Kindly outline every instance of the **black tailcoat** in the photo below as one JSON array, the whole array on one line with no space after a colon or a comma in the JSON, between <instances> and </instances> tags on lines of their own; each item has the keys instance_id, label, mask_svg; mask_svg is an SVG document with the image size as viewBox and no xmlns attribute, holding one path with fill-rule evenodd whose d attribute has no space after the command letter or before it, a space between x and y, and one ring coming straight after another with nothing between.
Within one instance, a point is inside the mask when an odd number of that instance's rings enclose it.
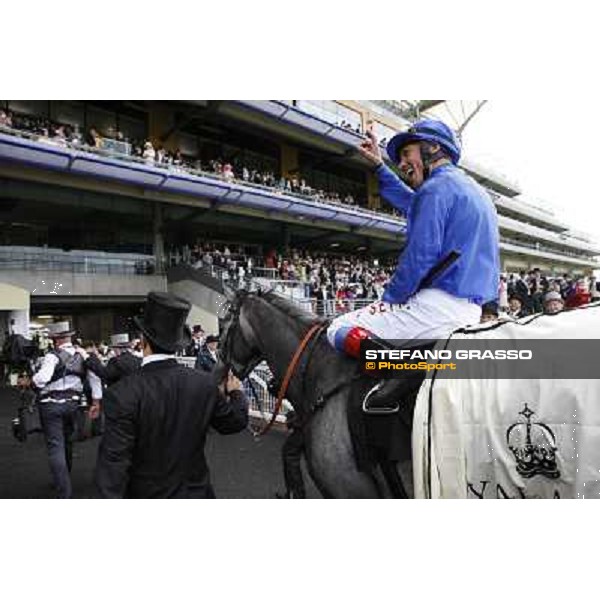
<instances>
[{"instance_id":1,"label":"black tailcoat","mask_svg":"<svg viewBox=\"0 0 600 600\"><path fill-rule=\"evenodd\" d=\"M150 363L108 389L105 403L105 430L99 449L96 470L96 483L101 497L158 498L204 498L213 495L204 453L205 438L211 426L224 435L245 430L248 422L248 406L243 392L233 392L228 400L219 393L210 375L178 364L174 358Z\"/></svg>"}]
</instances>

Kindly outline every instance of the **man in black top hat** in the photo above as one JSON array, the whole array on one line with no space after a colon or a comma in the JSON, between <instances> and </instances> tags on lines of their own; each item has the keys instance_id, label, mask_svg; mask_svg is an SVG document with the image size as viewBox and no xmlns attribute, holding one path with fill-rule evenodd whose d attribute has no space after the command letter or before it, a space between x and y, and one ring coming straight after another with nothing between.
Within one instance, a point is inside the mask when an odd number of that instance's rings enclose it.
<instances>
[{"instance_id":1,"label":"man in black top hat","mask_svg":"<svg viewBox=\"0 0 600 600\"><path fill-rule=\"evenodd\" d=\"M482 313L480 321L482 323L488 323L493 322L498 320L499 316L499 307L497 301L490 301L482 305Z\"/></svg>"},{"instance_id":2,"label":"man in black top hat","mask_svg":"<svg viewBox=\"0 0 600 600\"><path fill-rule=\"evenodd\" d=\"M219 339L218 336L213 335L209 335L206 339L205 343L198 354L195 365L195 368L210 373L213 371L218 361L218 357L217 352Z\"/></svg>"},{"instance_id":3,"label":"man in black top hat","mask_svg":"<svg viewBox=\"0 0 600 600\"><path fill-rule=\"evenodd\" d=\"M187 301L171 294L152 291L147 298L143 319L134 318L141 331L144 357L139 371L123 379L108 389L105 404L105 431L99 450L96 469L96 484L102 497L157 498L199 498L214 497L204 454L205 438L210 425L223 435L245 430L248 422L248 406L239 381L230 376L221 394L210 375L178 364L174 356L177 350L189 344L191 336L185 322L191 306Z\"/></svg>"},{"instance_id":4,"label":"man in black top hat","mask_svg":"<svg viewBox=\"0 0 600 600\"><path fill-rule=\"evenodd\" d=\"M115 353L114 357L110 359L106 365L102 363L97 354L93 352L84 354L86 367L98 376L107 386L111 386L122 378L138 370L141 366L142 359L132 354L130 347L129 335L125 333L123 334L116 334L111 336L111 347Z\"/></svg>"}]
</instances>

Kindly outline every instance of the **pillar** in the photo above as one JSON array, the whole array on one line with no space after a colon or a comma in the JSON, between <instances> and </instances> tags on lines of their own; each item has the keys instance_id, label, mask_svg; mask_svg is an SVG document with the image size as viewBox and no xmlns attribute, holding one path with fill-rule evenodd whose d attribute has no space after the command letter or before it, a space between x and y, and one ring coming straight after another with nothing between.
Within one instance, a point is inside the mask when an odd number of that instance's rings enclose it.
<instances>
[{"instance_id":1,"label":"pillar","mask_svg":"<svg viewBox=\"0 0 600 600\"><path fill-rule=\"evenodd\" d=\"M173 151L177 151L177 135L172 135L163 142L161 141L161 137L165 135L174 125L174 114L170 108L161 104L153 103L148 113L148 134L150 139L157 148L161 144L166 150Z\"/></svg>"},{"instance_id":2,"label":"pillar","mask_svg":"<svg viewBox=\"0 0 600 600\"><path fill-rule=\"evenodd\" d=\"M378 182L375 174L371 172L367 172L366 176L367 192L367 207L372 210L380 209L381 205L381 199L379 195Z\"/></svg>"},{"instance_id":3,"label":"pillar","mask_svg":"<svg viewBox=\"0 0 600 600\"><path fill-rule=\"evenodd\" d=\"M288 178L291 178L298 175L299 165L298 149L286 144L281 144L280 150L281 176Z\"/></svg>"},{"instance_id":4,"label":"pillar","mask_svg":"<svg viewBox=\"0 0 600 600\"><path fill-rule=\"evenodd\" d=\"M154 203L153 228L153 251L157 272L163 272L165 267L164 237L162 232L163 224L163 214L162 205L158 203Z\"/></svg>"}]
</instances>

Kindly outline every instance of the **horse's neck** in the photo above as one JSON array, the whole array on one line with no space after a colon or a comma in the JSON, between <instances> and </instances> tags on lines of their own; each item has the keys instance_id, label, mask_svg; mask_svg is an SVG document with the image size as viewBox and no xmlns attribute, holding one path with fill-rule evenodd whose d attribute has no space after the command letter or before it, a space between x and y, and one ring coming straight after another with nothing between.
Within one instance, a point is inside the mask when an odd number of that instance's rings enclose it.
<instances>
[{"instance_id":1,"label":"horse's neck","mask_svg":"<svg viewBox=\"0 0 600 600\"><path fill-rule=\"evenodd\" d=\"M254 310L246 316L254 334L255 339L263 356L275 378L281 384L295 353L308 329L308 324L299 322L279 308L261 300ZM290 401L294 401L300 390L299 379L296 372L289 387ZM301 356L295 371L303 370L305 356ZM305 351L310 351L311 342Z\"/></svg>"},{"instance_id":2,"label":"horse's neck","mask_svg":"<svg viewBox=\"0 0 600 600\"><path fill-rule=\"evenodd\" d=\"M346 381L355 367L349 360L339 356L323 338L321 333L319 339L310 340L295 368L286 397L298 408L314 402L314 397L336 387L342 381ZM259 313L250 325L257 334L261 352L271 371L281 385L296 351L309 327L309 323L300 323L271 305L270 309L276 311L281 318L277 321L271 317L269 325L265 326L266 319Z\"/></svg>"}]
</instances>

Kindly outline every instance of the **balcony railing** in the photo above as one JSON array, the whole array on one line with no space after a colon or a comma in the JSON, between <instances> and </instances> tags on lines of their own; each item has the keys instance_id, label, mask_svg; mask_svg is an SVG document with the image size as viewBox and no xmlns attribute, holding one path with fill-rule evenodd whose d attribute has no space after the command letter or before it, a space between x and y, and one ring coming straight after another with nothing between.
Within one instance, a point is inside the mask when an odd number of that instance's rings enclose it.
<instances>
[{"instance_id":1,"label":"balcony railing","mask_svg":"<svg viewBox=\"0 0 600 600\"><path fill-rule=\"evenodd\" d=\"M346 211L351 212L364 217L383 216L387 219L405 223L405 219L391 212L382 210L376 211L357 205L348 204L318 197L312 194L296 192L279 186L269 186L248 181L235 177L226 177L217 173L196 168L188 165L158 162L153 159L147 159L118 151L125 145L110 144L99 147L92 147L81 143L77 143L61 138L50 138L25 131L5 127L0 125L0 133L41 143L47 145L119 160L130 164L145 165L172 173L183 173L200 177L209 178L219 182L233 183L258 190L267 191L271 194L287 196L313 202L318 205L333 207L341 207Z\"/></svg>"},{"instance_id":2,"label":"balcony railing","mask_svg":"<svg viewBox=\"0 0 600 600\"><path fill-rule=\"evenodd\" d=\"M157 269L154 257L149 257L145 259L134 259L78 255L72 257L46 253L20 253L0 252L0 271L51 272L97 275L159 275L164 273L162 269Z\"/></svg>"}]
</instances>

